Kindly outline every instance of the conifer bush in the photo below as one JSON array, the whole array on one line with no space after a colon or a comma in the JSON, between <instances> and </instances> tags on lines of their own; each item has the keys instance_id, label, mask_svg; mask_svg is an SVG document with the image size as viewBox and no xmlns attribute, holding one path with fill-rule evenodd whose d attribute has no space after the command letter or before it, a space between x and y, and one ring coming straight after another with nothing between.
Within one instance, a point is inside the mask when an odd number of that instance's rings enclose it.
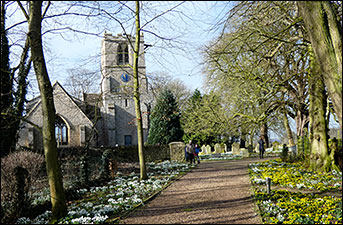
<instances>
[{"instance_id":1,"label":"conifer bush","mask_svg":"<svg viewBox=\"0 0 343 225\"><path fill-rule=\"evenodd\" d=\"M156 104L152 111L151 116L151 127L149 132L148 141L149 144L168 144L174 141L181 141L184 133L181 127L180 119L181 115L179 111L177 102L175 97L170 90L166 89L159 96Z\"/></svg>"}]
</instances>

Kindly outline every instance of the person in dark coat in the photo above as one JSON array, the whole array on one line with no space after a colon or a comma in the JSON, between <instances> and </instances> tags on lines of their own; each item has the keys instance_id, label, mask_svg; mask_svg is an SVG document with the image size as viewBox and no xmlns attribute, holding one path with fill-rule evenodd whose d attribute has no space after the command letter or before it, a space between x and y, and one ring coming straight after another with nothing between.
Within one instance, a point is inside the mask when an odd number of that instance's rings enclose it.
<instances>
[{"instance_id":1,"label":"person in dark coat","mask_svg":"<svg viewBox=\"0 0 343 225\"><path fill-rule=\"evenodd\" d=\"M193 145L191 140L190 139L189 144L188 143L185 147L185 152L187 159L186 157L186 161L187 161L191 162L189 163L192 164L194 160L194 164L195 163L195 159L194 156L195 150L194 145Z\"/></svg>"},{"instance_id":2,"label":"person in dark coat","mask_svg":"<svg viewBox=\"0 0 343 225\"><path fill-rule=\"evenodd\" d=\"M261 160L263 158L264 150L265 152L264 145L263 137L261 136L258 142L259 144L259 155Z\"/></svg>"}]
</instances>

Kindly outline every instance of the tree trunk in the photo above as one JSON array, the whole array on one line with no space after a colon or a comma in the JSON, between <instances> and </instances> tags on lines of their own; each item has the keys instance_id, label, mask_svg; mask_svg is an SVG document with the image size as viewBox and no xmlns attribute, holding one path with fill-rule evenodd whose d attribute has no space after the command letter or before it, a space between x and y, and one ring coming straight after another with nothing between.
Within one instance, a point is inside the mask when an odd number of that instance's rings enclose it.
<instances>
[{"instance_id":1,"label":"tree trunk","mask_svg":"<svg viewBox=\"0 0 343 225\"><path fill-rule=\"evenodd\" d=\"M133 66L134 76L134 96L135 106L137 125L138 148L139 161L140 165L140 180L144 180L147 179L147 174L144 156L143 133L142 118L140 104L139 76L138 65L140 42L140 16L139 1L136 1L136 10L135 14L136 20L136 35L135 39L134 60Z\"/></svg>"},{"instance_id":2,"label":"tree trunk","mask_svg":"<svg viewBox=\"0 0 343 225\"><path fill-rule=\"evenodd\" d=\"M260 128L260 136L262 136L266 146L267 149L269 146L268 130L268 128L266 122L263 122Z\"/></svg>"},{"instance_id":3,"label":"tree trunk","mask_svg":"<svg viewBox=\"0 0 343 225\"><path fill-rule=\"evenodd\" d=\"M287 138L289 143L289 147L293 146L295 145L292 134L292 131L290 127L287 115L287 114L284 110L283 116L283 120L284 124L287 134Z\"/></svg>"},{"instance_id":4,"label":"tree trunk","mask_svg":"<svg viewBox=\"0 0 343 225\"><path fill-rule=\"evenodd\" d=\"M297 136L305 136L306 131L304 130L307 129L308 129L309 121L308 115L308 111L304 108L306 108L305 104L303 104L298 108L297 108L295 120L296 124Z\"/></svg>"},{"instance_id":5,"label":"tree trunk","mask_svg":"<svg viewBox=\"0 0 343 225\"><path fill-rule=\"evenodd\" d=\"M326 171L330 170L330 166L331 164L328 149L327 125L326 116L326 108L327 98L323 78L319 64L314 56L313 58L313 53L311 53L310 61L311 59L310 67L311 71L309 75L309 87L310 107L309 111L310 115L310 168L315 169L322 169Z\"/></svg>"},{"instance_id":6,"label":"tree trunk","mask_svg":"<svg viewBox=\"0 0 343 225\"><path fill-rule=\"evenodd\" d=\"M12 91L13 83L12 74L10 70L9 46L8 43L7 33L5 29L6 12L6 8L5 1L1 1L1 24L0 31L1 45L0 72L1 94L0 103L1 115L0 119L1 129L0 133L1 151L1 157L3 157L10 153L12 149L12 142L13 132L12 127L13 117L10 115L12 111L13 103L13 95Z\"/></svg>"},{"instance_id":7,"label":"tree trunk","mask_svg":"<svg viewBox=\"0 0 343 225\"><path fill-rule=\"evenodd\" d=\"M330 96L341 127L342 129L342 36L339 23L329 1L298 1L299 12L302 17L308 33L313 49L315 56L320 65L321 73L323 75L325 84L328 89L329 96Z\"/></svg>"},{"instance_id":8,"label":"tree trunk","mask_svg":"<svg viewBox=\"0 0 343 225\"><path fill-rule=\"evenodd\" d=\"M58 163L58 155L55 137L55 112L52 88L47 71L44 56L42 44L41 25L42 15L41 13L42 1L30 1L29 9L30 13L28 35L30 43L33 63L40 92L43 118L43 126L42 130L46 167L50 189L53 220L63 217L67 214L67 210L60 167Z\"/></svg>"}]
</instances>

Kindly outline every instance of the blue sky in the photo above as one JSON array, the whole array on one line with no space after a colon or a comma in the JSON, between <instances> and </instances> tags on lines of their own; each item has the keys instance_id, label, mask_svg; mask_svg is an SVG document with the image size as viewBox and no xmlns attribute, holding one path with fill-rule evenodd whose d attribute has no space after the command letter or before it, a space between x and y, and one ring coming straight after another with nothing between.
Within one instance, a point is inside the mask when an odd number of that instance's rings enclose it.
<instances>
[{"instance_id":1,"label":"blue sky","mask_svg":"<svg viewBox=\"0 0 343 225\"><path fill-rule=\"evenodd\" d=\"M149 31L144 33L145 43L154 45L148 49L146 55L146 64L147 74L155 72L166 72L173 77L182 80L192 91L196 88L202 91L203 79L201 64L202 60L200 49L219 35L220 30L220 26L216 29L212 29L214 24L220 20L230 8L230 3L226 1L187 1L168 13L150 23L144 28ZM104 30L111 34L123 33L122 29L114 20L108 21L103 21L99 19L94 20L86 18L64 16L47 20L43 24L43 28L55 26L59 23L65 23L71 25L73 29L77 29L100 34L100 36L88 35L73 32L57 31L45 34L43 38L45 42L45 55L50 78L51 82L57 80L63 85L70 69L87 68L100 71L100 52L102 36ZM145 22L164 11L173 7L181 2L149 1L143 5L141 17L141 26L144 26ZM13 5L14 8L8 16L7 27L15 23L24 20L22 13L18 8L14 2ZM131 31L132 22L126 18L125 14L117 16L123 21L130 21L124 24L127 31ZM49 13L54 14L59 8L59 2L52 1L52 5L49 9ZM173 41L162 41L150 33L153 32L165 38L173 38ZM114 7L115 2L101 2L101 4L113 4L108 7ZM18 30L22 29L27 29L27 24L23 24L21 28L18 25ZM34 89L34 95L39 95L38 89ZM36 82L32 80L32 86L34 87ZM26 33L18 32L19 36Z\"/></svg>"},{"instance_id":2,"label":"blue sky","mask_svg":"<svg viewBox=\"0 0 343 225\"><path fill-rule=\"evenodd\" d=\"M166 38L177 37L174 41L165 41L159 40L148 32L144 32L145 43L155 45L147 49L146 56L146 64L147 74L155 72L166 72L173 77L182 80L193 91L195 88L202 89L202 73L200 48L206 44L211 40L218 36L218 31L210 31L211 24L214 23L225 7L227 7L227 2L201 1L186 2L176 8L174 12L170 12L166 14L159 20L154 21L147 26L146 29ZM59 35L54 34L47 34L45 38L49 44L50 52L47 56L48 66L51 81L57 80L63 84L67 74L67 70L84 66L82 61L88 58L89 62L86 67L95 70L100 67L100 58L101 38L93 35L86 35L66 33ZM171 8L177 4L177 2L163 4L146 6L146 8L153 7L157 12L161 12L165 9ZM123 33L122 29L115 23L107 27L106 31L115 35L118 33ZM145 20L150 20L143 14L151 12L147 10L142 13L142 20L141 25L143 26ZM99 30L94 29L94 32L99 32ZM82 22L87 24L87 21ZM90 28L89 32L93 31ZM128 26L126 29L130 30Z\"/></svg>"},{"instance_id":3,"label":"blue sky","mask_svg":"<svg viewBox=\"0 0 343 225\"><path fill-rule=\"evenodd\" d=\"M217 37L220 29L210 29L228 11L231 3L227 1L189 1L183 2L169 1L145 1L141 7L141 25L148 32L144 32L145 43L153 45L146 51L146 66L147 74L157 72L166 72L174 78L182 80L192 91L196 88L202 91L203 78L201 65L202 59L200 49L210 41ZM42 30L53 30L43 35L45 56L51 82L57 80L63 85L70 69L86 68L95 71L100 71L100 55L101 41L105 30L115 35L124 31L114 19L103 19L98 17L67 16L51 17L42 21ZM16 2L10 5L11 9L7 12L7 27L25 19ZM128 9L122 11L115 17L122 21L127 33L134 35L132 18L128 18ZM64 2L52 1L47 16L57 14L67 7L70 2ZM118 2L111 1L92 2L100 4L104 10L112 11L121 6ZM9 31L18 35L24 37L27 27L27 22ZM32 89L28 92L31 97L39 94L34 75L30 78ZM75 30L98 34L98 36L87 35L60 28L70 27ZM69 12L82 13L81 8L73 7ZM164 15L146 25L146 22L160 14ZM164 38L172 38L170 42L156 37L152 32ZM134 10L134 1L128 3ZM174 9L164 14L168 9Z\"/></svg>"}]
</instances>

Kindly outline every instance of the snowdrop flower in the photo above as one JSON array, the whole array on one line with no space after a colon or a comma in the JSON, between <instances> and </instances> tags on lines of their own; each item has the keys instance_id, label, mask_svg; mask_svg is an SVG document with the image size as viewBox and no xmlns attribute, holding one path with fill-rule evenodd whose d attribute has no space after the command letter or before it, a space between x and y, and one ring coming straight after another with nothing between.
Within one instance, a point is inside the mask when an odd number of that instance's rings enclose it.
<instances>
[{"instance_id":1,"label":"snowdrop flower","mask_svg":"<svg viewBox=\"0 0 343 225\"><path fill-rule=\"evenodd\" d=\"M124 196L124 192L122 191L120 191L116 193L117 198L118 197L120 197Z\"/></svg>"},{"instance_id":2,"label":"snowdrop flower","mask_svg":"<svg viewBox=\"0 0 343 225\"><path fill-rule=\"evenodd\" d=\"M18 217L18 221L17 219L16 224L32 224L32 221L28 218L24 217L20 217L19 219Z\"/></svg>"},{"instance_id":3,"label":"snowdrop flower","mask_svg":"<svg viewBox=\"0 0 343 225\"><path fill-rule=\"evenodd\" d=\"M88 224L92 222L92 218L90 217L82 217L84 216L77 218L71 220L71 223Z\"/></svg>"},{"instance_id":4,"label":"snowdrop flower","mask_svg":"<svg viewBox=\"0 0 343 225\"><path fill-rule=\"evenodd\" d=\"M92 218L92 221L95 223L101 223L105 222L105 220L109 217L107 215L103 216L99 215L96 215L96 216Z\"/></svg>"},{"instance_id":5,"label":"snowdrop flower","mask_svg":"<svg viewBox=\"0 0 343 225\"><path fill-rule=\"evenodd\" d=\"M304 185L306 184L301 183L302 184L296 184L296 187L299 189L307 187Z\"/></svg>"}]
</instances>

